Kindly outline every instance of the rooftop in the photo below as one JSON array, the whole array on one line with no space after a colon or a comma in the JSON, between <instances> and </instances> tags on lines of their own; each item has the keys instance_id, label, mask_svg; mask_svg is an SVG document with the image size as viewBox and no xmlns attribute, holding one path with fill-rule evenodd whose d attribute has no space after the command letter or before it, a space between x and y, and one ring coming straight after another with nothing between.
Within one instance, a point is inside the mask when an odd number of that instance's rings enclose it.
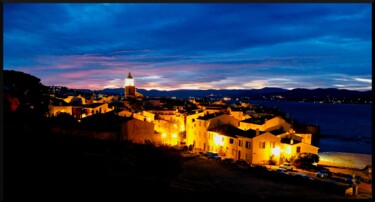
<instances>
[{"instance_id":1,"label":"rooftop","mask_svg":"<svg viewBox=\"0 0 375 202\"><path fill-rule=\"evenodd\" d=\"M251 123L261 125L265 123L268 120L274 118L274 116L270 115L266 115L268 116L264 116L257 118L253 117L248 119L246 119L240 122Z\"/></svg>"},{"instance_id":2,"label":"rooftop","mask_svg":"<svg viewBox=\"0 0 375 202\"><path fill-rule=\"evenodd\" d=\"M212 114L208 114L202 117L200 117L197 119L204 120L208 120L216 117L219 116L223 115L223 113L214 113Z\"/></svg>"},{"instance_id":3,"label":"rooftop","mask_svg":"<svg viewBox=\"0 0 375 202\"><path fill-rule=\"evenodd\" d=\"M295 144L297 144L301 142L301 141L293 139L293 144L292 144L291 143L292 138L283 138L282 140L281 138L281 143L291 144L292 145Z\"/></svg>"},{"instance_id":4,"label":"rooftop","mask_svg":"<svg viewBox=\"0 0 375 202\"><path fill-rule=\"evenodd\" d=\"M50 97L50 103L54 106L72 106L72 105L64 101L64 100L53 97Z\"/></svg>"},{"instance_id":5,"label":"rooftop","mask_svg":"<svg viewBox=\"0 0 375 202\"><path fill-rule=\"evenodd\" d=\"M240 136L250 138L252 138L256 136L256 131L254 130L247 130L245 131L230 125L224 125L219 127L211 129L208 131L219 133L219 134L231 137L235 137ZM264 132L259 131L259 134L261 134Z\"/></svg>"},{"instance_id":6,"label":"rooftop","mask_svg":"<svg viewBox=\"0 0 375 202\"><path fill-rule=\"evenodd\" d=\"M89 108L95 108L104 104L105 103L92 103L94 104L89 104L84 106L84 107Z\"/></svg>"}]
</instances>

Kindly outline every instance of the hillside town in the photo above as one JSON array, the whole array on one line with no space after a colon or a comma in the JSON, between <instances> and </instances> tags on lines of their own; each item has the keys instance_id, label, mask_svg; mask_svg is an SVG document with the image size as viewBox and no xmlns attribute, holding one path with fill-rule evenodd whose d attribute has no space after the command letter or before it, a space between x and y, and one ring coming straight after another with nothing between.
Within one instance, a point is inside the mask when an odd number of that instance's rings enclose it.
<instances>
[{"instance_id":1,"label":"hillside town","mask_svg":"<svg viewBox=\"0 0 375 202\"><path fill-rule=\"evenodd\" d=\"M346 159L347 155L324 154L319 162L319 148L316 143L320 135L318 125L306 125L299 123L277 108L268 108L245 101L228 102L228 98L215 96L201 97L191 97L187 100L171 97L147 97L136 91L134 79L130 72L125 79L124 96L118 96L80 92L66 93L63 88L42 86L38 78L21 72L7 71L7 78L4 83L5 117L5 134L8 143L13 142L10 153L16 154L16 159L23 158L28 160L10 164L16 165L16 173L13 178L15 188L26 179L31 182L37 176L47 184L60 184L61 181L69 183L73 180L82 183L88 192L102 186L103 180L107 183L115 183L107 190L118 189L126 182L132 184L134 190L146 186L154 187L154 180L149 180L156 177L159 189L171 191L175 189L170 184L164 185L163 180L173 178L174 183L181 183L185 186L194 186L187 179L194 179L199 172L201 177L194 183L203 183L207 172L214 172L217 179L234 175L242 175L242 171L230 166L236 165L250 170L250 179L241 182L239 177L231 178L232 183L255 183L260 186L269 183L279 183L286 187L285 180L289 181L294 190L306 189L295 185L302 184L310 188L312 193L324 189L329 190L328 196L337 197L354 196L366 199L372 193L371 180L371 165L367 159L361 161L356 157L356 163L348 163L352 159ZM33 174L20 174L26 162L31 165L35 163ZM300 159L307 156L313 158L314 166L306 166ZM261 198L266 197L248 189L245 193ZM54 178L43 178L47 172L56 177L61 176L58 180ZM123 175L136 176L136 178L126 178L119 182ZM256 181L251 175L264 176ZM81 190L78 182L74 190ZM231 186L222 181L221 186ZM53 193L57 191L51 187L49 192ZM329 166L329 170L321 166L317 162L325 166ZM187 189L179 187L176 192ZM31 189L26 183L24 189ZM348 165L357 169L348 169ZM289 194L282 191L278 194ZM223 193L232 193L227 190ZM51 168L46 171L46 166Z\"/></svg>"},{"instance_id":2,"label":"hillside town","mask_svg":"<svg viewBox=\"0 0 375 202\"><path fill-rule=\"evenodd\" d=\"M319 148L312 144L313 134L318 130L316 126L305 126L303 130L296 131L291 124L281 112L244 102L228 105L220 99L213 99L192 98L187 101L162 98L146 98L136 91L134 79L130 72L125 81L123 98L116 96L96 95L98 96L66 95L56 96L56 93L50 94L51 100L49 107L49 113L45 116L52 117L63 113L67 113L83 124L90 125L97 116L118 116L122 118L120 122L120 130L115 132L104 131L96 133L97 138L120 139L142 144L149 142L158 145L169 145L181 147L186 147L195 152L216 152L223 158L230 158L236 160L244 160L250 164L266 164L278 165L289 161L300 153L309 153L318 154ZM84 134L86 133L70 131L71 133ZM90 130L90 126L85 128ZM114 131L109 127L108 130Z\"/></svg>"}]
</instances>

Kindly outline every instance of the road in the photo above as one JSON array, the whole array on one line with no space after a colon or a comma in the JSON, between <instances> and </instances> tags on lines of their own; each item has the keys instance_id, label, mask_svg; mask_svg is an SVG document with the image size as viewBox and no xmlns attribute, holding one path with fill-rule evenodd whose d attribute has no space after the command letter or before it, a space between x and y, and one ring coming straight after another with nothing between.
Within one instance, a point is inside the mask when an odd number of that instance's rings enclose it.
<instances>
[{"instance_id":1,"label":"road","mask_svg":"<svg viewBox=\"0 0 375 202\"><path fill-rule=\"evenodd\" d=\"M362 199L367 199L372 198L372 183L360 183L358 186L358 194L354 196L355 198ZM355 170L342 168L334 168L330 167L328 168L331 172L335 173L354 174L361 176L363 178L367 178L367 176L364 176L363 172ZM332 179L325 179L319 178L315 176L316 172L313 172L295 168L294 170L289 173L302 173L307 175L311 177L315 180L332 181ZM275 170L279 167L277 166L273 166L267 165L266 167L270 170Z\"/></svg>"}]
</instances>

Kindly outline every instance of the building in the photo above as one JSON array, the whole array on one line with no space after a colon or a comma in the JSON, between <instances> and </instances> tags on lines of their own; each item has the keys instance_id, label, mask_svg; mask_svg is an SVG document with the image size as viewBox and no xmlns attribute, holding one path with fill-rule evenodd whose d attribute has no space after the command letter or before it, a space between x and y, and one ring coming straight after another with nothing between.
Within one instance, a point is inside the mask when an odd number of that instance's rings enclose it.
<instances>
[{"instance_id":1,"label":"building","mask_svg":"<svg viewBox=\"0 0 375 202\"><path fill-rule=\"evenodd\" d=\"M230 125L234 127L238 127L240 121L226 114L218 113L214 113L216 114L210 114L200 117L191 120L191 126L188 125L187 127L190 127L186 130L192 130L187 133L187 136L188 144L191 144L191 141L193 141L192 144L196 150L211 151L213 150L213 146L210 143L209 131L212 131L216 129L226 125Z\"/></svg>"},{"instance_id":2,"label":"building","mask_svg":"<svg viewBox=\"0 0 375 202\"><path fill-rule=\"evenodd\" d=\"M161 135L156 133L154 133L154 124L146 121L142 121L137 119L132 119L130 120L125 122L121 124L121 136L123 140L131 141L131 142L143 144L147 141L153 142L153 143L157 144L161 144Z\"/></svg>"},{"instance_id":3,"label":"building","mask_svg":"<svg viewBox=\"0 0 375 202\"><path fill-rule=\"evenodd\" d=\"M124 92L125 98L125 99L134 98L136 97L136 91L134 83L134 81L133 76L132 78L130 71L128 75L128 76L125 80Z\"/></svg>"},{"instance_id":4,"label":"building","mask_svg":"<svg viewBox=\"0 0 375 202\"><path fill-rule=\"evenodd\" d=\"M240 124L239 128L243 130L247 130L251 129L254 130L258 129L261 131L270 131L276 129L282 128L285 130L284 131L289 129L290 128L290 124L285 121L282 117L278 116L274 117L275 116L262 116L264 117L256 118L254 117L247 119L241 121Z\"/></svg>"}]
</instances>

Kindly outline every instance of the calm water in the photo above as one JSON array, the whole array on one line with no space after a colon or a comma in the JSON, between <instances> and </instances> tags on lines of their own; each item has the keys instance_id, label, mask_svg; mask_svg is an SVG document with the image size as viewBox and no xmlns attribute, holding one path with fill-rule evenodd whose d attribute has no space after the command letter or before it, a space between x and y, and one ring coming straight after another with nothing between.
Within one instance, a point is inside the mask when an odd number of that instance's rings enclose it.
<instances>
[{"instance_id":1,"label":"calm water","mask_svg":"<svg viewBox=\"0 0 375 202\"><path fill-rule=\"evenodd\" d=\"M372 154L372 105L346 104L331 104L291 102L263 101L257 101L247 101L253 104L260 104L269 107L277 107L284 112L289 114L290 117L297 120L302 123L316 125L320 126L320 133L329 136L324 138L321 138L318 145L320 149L319 152L328 152L332 151L339 152L344 152L368 154Z\"/></svg>"}]
</instances>

